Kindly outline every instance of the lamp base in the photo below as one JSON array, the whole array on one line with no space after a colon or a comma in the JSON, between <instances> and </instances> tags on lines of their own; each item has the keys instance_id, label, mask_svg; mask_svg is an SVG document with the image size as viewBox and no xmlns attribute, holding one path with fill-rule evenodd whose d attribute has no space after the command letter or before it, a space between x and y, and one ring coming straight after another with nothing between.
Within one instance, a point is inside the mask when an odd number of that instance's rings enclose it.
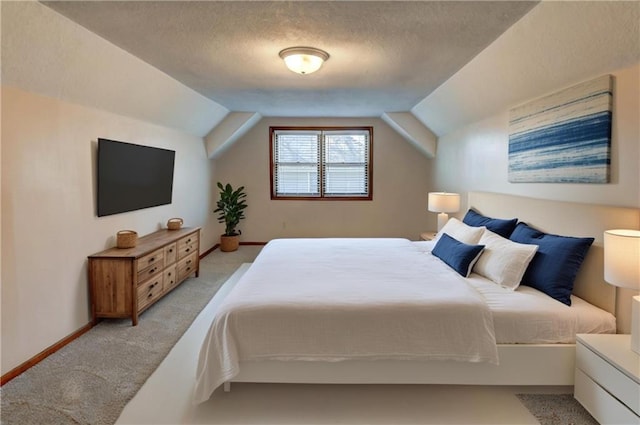
<instances>
[{"instance_id":1,"label":"lamp base","mask_svg":"<svg viewBox=\"0 0 640 425\"><path fill-rule=\"evenodd\" d=\"M447 222L449 218L447 213L439 213L437 216L437 230L440 231L444 226Z\"/></svg>"},{"instance_id":2,"label":"lamp base","mask_svg":"<svg viewBox=\"0 0 640 425\"><path fill-rule=\"evenodd\" d=\"M640 354L640 296L634 296L632 299L632 312L631 335L631 349L638 354Z\"/></svg>"}]
</instances>

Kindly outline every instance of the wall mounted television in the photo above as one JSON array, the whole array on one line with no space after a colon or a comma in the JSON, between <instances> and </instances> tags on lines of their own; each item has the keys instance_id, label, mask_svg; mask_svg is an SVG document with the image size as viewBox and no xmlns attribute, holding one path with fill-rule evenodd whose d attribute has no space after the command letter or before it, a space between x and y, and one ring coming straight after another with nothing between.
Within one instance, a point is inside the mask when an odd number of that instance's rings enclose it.
<instances>
[{"instance_id":1,"label":"wall mounted television","mask_svg":"<svg viewBox=\"0 0 640 425\"><path fill-rule=\"evenodd\" d=\"M99 217L172 203L172 197L175 151L99 138L98 143L97 166L97 213Z\"/></svg>"}]
</instances>

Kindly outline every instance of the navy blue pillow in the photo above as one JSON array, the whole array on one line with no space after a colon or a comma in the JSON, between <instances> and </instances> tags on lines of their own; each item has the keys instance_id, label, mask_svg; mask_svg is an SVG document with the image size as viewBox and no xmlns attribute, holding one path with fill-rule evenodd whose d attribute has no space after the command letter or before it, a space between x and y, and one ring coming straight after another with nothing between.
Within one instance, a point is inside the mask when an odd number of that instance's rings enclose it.
<instances>
[{"instance_id":1,"label":"navy blue pillow","mask_svg":"<svg viewBox=\"0 0 640 425\"><path fill-rule=\"evenodd\" d=\"M480 227L484 226L491 231L503 237L508 238L516 227L518 220L517 218L509 219L500 219L488 217L482 215L473 209L469 209L462 221L469 226Z\"/></svg>"},{"instance_id":2,"label":"navy blue pillow","mask_svg":"<svg viewBox=\"0 0 640 425\"><path fill-rule=\"evenodd\" d=\"M432 250L432 254L439 258L461 275L467 278L473 266L480 256L485 246L483 245L469 245L458 241L449 235L444 233L439 239L435 246Z\"/></svg>"},{"instance_id":3,"label":"navy blue pillow","mask_svg":"<svg viewBox=\"0 0 640 425\"><path fill-rule=\"evenodd\" d=\"M511 235L510 240L526 244L535 244L539 246L523 277L521 284L535 288L557 300L567 305L571 305L570 297L575 279L579 269L588 251L594 240L593 238L577 238L543 233L523 223L519 223Z\"/></svg>"}]
</instances>

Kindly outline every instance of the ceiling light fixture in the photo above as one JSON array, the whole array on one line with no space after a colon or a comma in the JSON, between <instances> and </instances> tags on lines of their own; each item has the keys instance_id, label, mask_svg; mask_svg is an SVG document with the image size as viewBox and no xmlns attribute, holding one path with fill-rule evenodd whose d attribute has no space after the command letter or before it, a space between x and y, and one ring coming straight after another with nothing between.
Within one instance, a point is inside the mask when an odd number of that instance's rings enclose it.
<instances>
[{"instance_id":1,"label":"ceiling light fixture","mask_svg":"<svg viewBox=\"0 0 640 425\"><path fill-rule=\"evenodd\" d=\"M324 61L328 60L329 54L322 50L310 47L290 47L279 52L279 56L284 60L287 67L292 71L303 75L310 74L320 69Z\"/></svg>"}]
</instances>

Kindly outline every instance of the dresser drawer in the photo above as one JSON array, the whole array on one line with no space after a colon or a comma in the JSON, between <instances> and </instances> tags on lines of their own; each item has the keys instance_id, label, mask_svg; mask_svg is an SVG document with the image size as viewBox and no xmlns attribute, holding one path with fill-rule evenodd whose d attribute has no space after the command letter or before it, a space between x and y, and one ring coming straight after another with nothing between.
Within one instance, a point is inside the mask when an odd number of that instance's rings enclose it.
<instances>
[{"instance_id":1,"label":"dresser drawer","mask_svg":"<svg viewBox=\"0 0 640 425\"><path fill-rule=\"evenodd\" d=\"M182 238L178 241L178 258L180 259L190 254L198 251L199 243L198 233L196 232Z\"/></svg>"},{"instance_id":2,"label":"dresser drawer","mask_svg":"<svg viewBox=\"0 0 640 425\"><path fill-rule=\"evenodd\" d=\"M177 285L178 281L176 269L177 269L175 264L164 270L163 275L164 273L164 280L163 285L165 291L168 291Z\"/></svg>"},{"instance_id":3,"label":"dresser drawer","mask_svg":"<svg viewBox=\"0 0 640 425\"><path fill-rule=\"evenodd\" d=\"M197 263L198 259L197 252L195 252L182 259L178 262L177 269L178 281L181 281L187 277L197 269Z\"/></svg>"},{"instance_id":4,"label":"dresser drawer","mask_svg":"<svg viewBox=\"0 0 640 425\"><path fill-rule=\"evenodd\" d=\"M148 304L157 299L163 294L163 284L164 274L161 273L156 276L146 281L141 283L138 287L137 291L138 305L138 310L139 310L147 306Z\"/></svg>"},{"instance_id":5,"label":"dresser drawer","mask_svg":"<svg viewBox=\"0 0 640 425\"><path fill-rule=\"evenodd\" d=\"M173 243L164 247L164 262L165 266L167 266L173 263L177 260L177 243Z\"/></svg>"},{"instance_id":6,"label":"dresser drawer","mask_svg":"<svg viewBox=\"0 0 640 425\"><path fill-rule=\"evenodd\" d=\"M574 396L589 412L600 424L617 424L640 425L640 418L634 414L631 410L599 385L581 370L576 368L575 375L575 379Z\"/></svg>"},{"instance_id":7,"label":"dresser drawer","mask_svg":"<svg viewBox=\"0 0 640 425\"><path fill-rule=\"evenodd\" d=\"M604 359L579 342L576 345L576 367L586 374L591 379L596 382L605 390L627 406L638 415L640 415L640 386L630 378Z\"/></svg>"},{"instance_id":8,"label":"dresser drawer","mask_svg":"<svg viewBox=\"0 0 640 425\"><path fill-rule=\"evenodd\" d=\"M147 255L140 257L137 262L137 272L138 282L142 282L161 271L164 265L164 249L160 248Z\"/></svg>"}]
</instances>

